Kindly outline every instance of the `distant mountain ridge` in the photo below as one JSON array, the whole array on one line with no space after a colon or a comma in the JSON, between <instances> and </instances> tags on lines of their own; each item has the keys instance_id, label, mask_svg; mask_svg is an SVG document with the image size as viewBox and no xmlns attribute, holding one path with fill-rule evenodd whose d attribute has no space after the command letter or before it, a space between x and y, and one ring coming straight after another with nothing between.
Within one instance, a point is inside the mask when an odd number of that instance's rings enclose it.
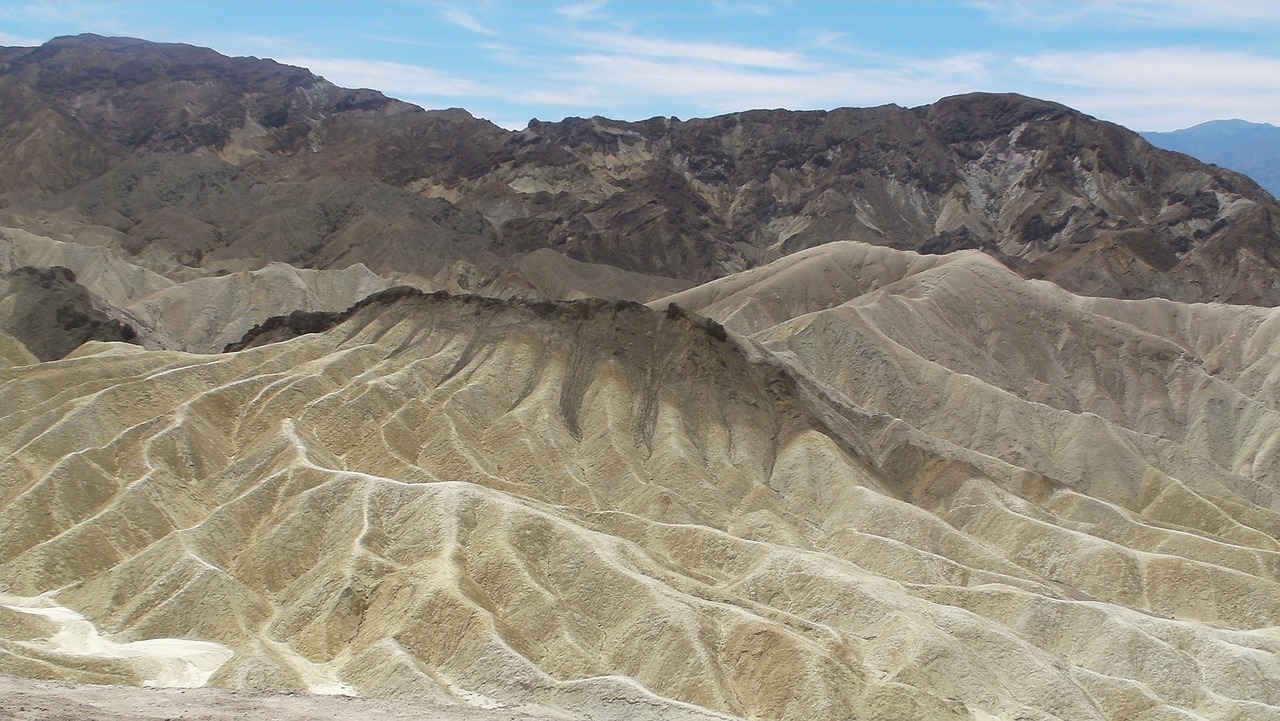
<instances>
[{"instance_id":1,"label":"distant mountain ridge","mask_svg":"<svg viewBox=\"0 0 1280 721\"><path fill-rule=\"evenodd\" d=\"M1255 180L1274 197L1280 198L1280 127L1264 123L1254 123L1238 119L1210 121L1185 129L1168 132L1142 132L1142 136L1157 147L1185 153L1203 161L1244 173Z\"/></svg>"},{"instance_id":2,"label":"distant mountain ridge","mask_svg":"<svg viewBox=\"0 0 1280 721\"><path fill-rule=\"evenodd\" d=\"M462 110L425 111L370 90L343 90L303 69L252 58L228 58L205 48L79 35L0 52L0 199L12 210L104 225L119 234L119 249L205 269L243 270L278 262L323 269L362 264L375 272L397 271L432 277L462 261L495 276L525 254L548 248L575 260L701 282L836 240L851 240L930 253L979 248L1020 272L1084 294L1280 305L1280 206L1247 177L1153 148L1137 134L1055 103L1014 95L970 94L915 108L894 106L826 111L751 111L688 121L660 118L637 122L574 118L509 132Z\"/></svg>"}]
</instances>

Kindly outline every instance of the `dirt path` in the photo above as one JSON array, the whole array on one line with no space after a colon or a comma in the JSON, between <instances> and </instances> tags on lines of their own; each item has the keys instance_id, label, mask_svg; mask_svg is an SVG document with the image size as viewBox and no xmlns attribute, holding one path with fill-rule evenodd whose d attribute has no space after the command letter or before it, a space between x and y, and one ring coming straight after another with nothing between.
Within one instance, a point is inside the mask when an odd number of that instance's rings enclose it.
<instances>
[{"instance_id":1,"label":"dirt path","mask_svg":"<svg viewBox=\"0 0 1280 721\"><path fill-rule=\"evenodd\" d=\"M234 692L216 689L162 689L74 684L13 678L0 676L0 721L226 721L253 719L276 721L353 721L367 719L382 721L536 721L562 720L570 717L539 709L481 709L410 702L299 694L269 694Z\"/></svg>"}]
</instances>

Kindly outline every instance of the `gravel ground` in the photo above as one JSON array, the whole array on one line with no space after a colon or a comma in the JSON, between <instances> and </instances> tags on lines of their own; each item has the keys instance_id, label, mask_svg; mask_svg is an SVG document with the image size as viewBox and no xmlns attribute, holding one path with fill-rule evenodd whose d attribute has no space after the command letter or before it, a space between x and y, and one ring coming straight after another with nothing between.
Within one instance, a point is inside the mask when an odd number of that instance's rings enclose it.
<instances>
[{"instance_id":1,"label":"gravel ground","mask_svg":"<svg viewBox=\"0 0 1280 721\"><path fill-rule=\"evenodd\" d=\"M227 721L249 719L277 721L350 721L366 719L381 721L539 721L569 718L550 711L524 708L484 709L413 702L287 693L248 693L205 688L191 689L161 689L90 685L0 677L0 721L83 721L88 719L107 721Z\"/></svg>"}]
</instances>

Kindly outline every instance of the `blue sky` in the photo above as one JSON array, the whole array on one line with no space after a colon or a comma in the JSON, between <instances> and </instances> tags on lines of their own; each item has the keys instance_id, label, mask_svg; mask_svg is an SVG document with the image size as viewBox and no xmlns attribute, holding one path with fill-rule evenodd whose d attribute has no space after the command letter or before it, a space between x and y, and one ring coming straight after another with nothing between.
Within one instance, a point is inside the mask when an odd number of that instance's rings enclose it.
<instances>
[{"instance_id":1,"label":"blue sky","mask_svg":"<svg viewBox=\"0 0 1280 721\"><path fill-rule=\"evenodd\" d=\"M54 36L87 32L207 46L226 54L266 57L309 68L341 86L373 88L428 108L461 107L507 127L522 128L528 120L598 115L630 120L657 116L700 117L753 108L824 109L892 103L910 107L967 91L1018 92L1059 102L1138 130L1170 130L1221 117L1280 124L1280 0L1086 0L1043 2L1008 0L864 2L563 0L558 2L392 0L348 2L266 0L0 1L0 45L37 45Z\"/></svg>"}]
</instances>

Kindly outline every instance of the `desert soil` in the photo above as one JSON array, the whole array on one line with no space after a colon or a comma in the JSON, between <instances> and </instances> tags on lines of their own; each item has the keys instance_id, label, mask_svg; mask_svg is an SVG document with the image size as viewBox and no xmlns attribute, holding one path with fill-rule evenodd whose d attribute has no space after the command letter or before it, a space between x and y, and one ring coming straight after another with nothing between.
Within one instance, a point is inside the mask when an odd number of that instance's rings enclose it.
<instances>
[{"instance_id":1,"label":"desert soil","mask_svg":"<svg viewBox=\"0 0 1280 721\"><path fill-rule=\"evenodd\" d=\"M570 718L547 711L515 708L487 709L416 702L290 693L249 693L207 688L185 689L169 688L165 689L79 684L0 677L0 718L4 721L68 721L101 720L160 721L164 720L215 721L250 719L270 719L274 721L344 721L360 719L419 721L528 721Z\"/></svg>"}]
</instances>

